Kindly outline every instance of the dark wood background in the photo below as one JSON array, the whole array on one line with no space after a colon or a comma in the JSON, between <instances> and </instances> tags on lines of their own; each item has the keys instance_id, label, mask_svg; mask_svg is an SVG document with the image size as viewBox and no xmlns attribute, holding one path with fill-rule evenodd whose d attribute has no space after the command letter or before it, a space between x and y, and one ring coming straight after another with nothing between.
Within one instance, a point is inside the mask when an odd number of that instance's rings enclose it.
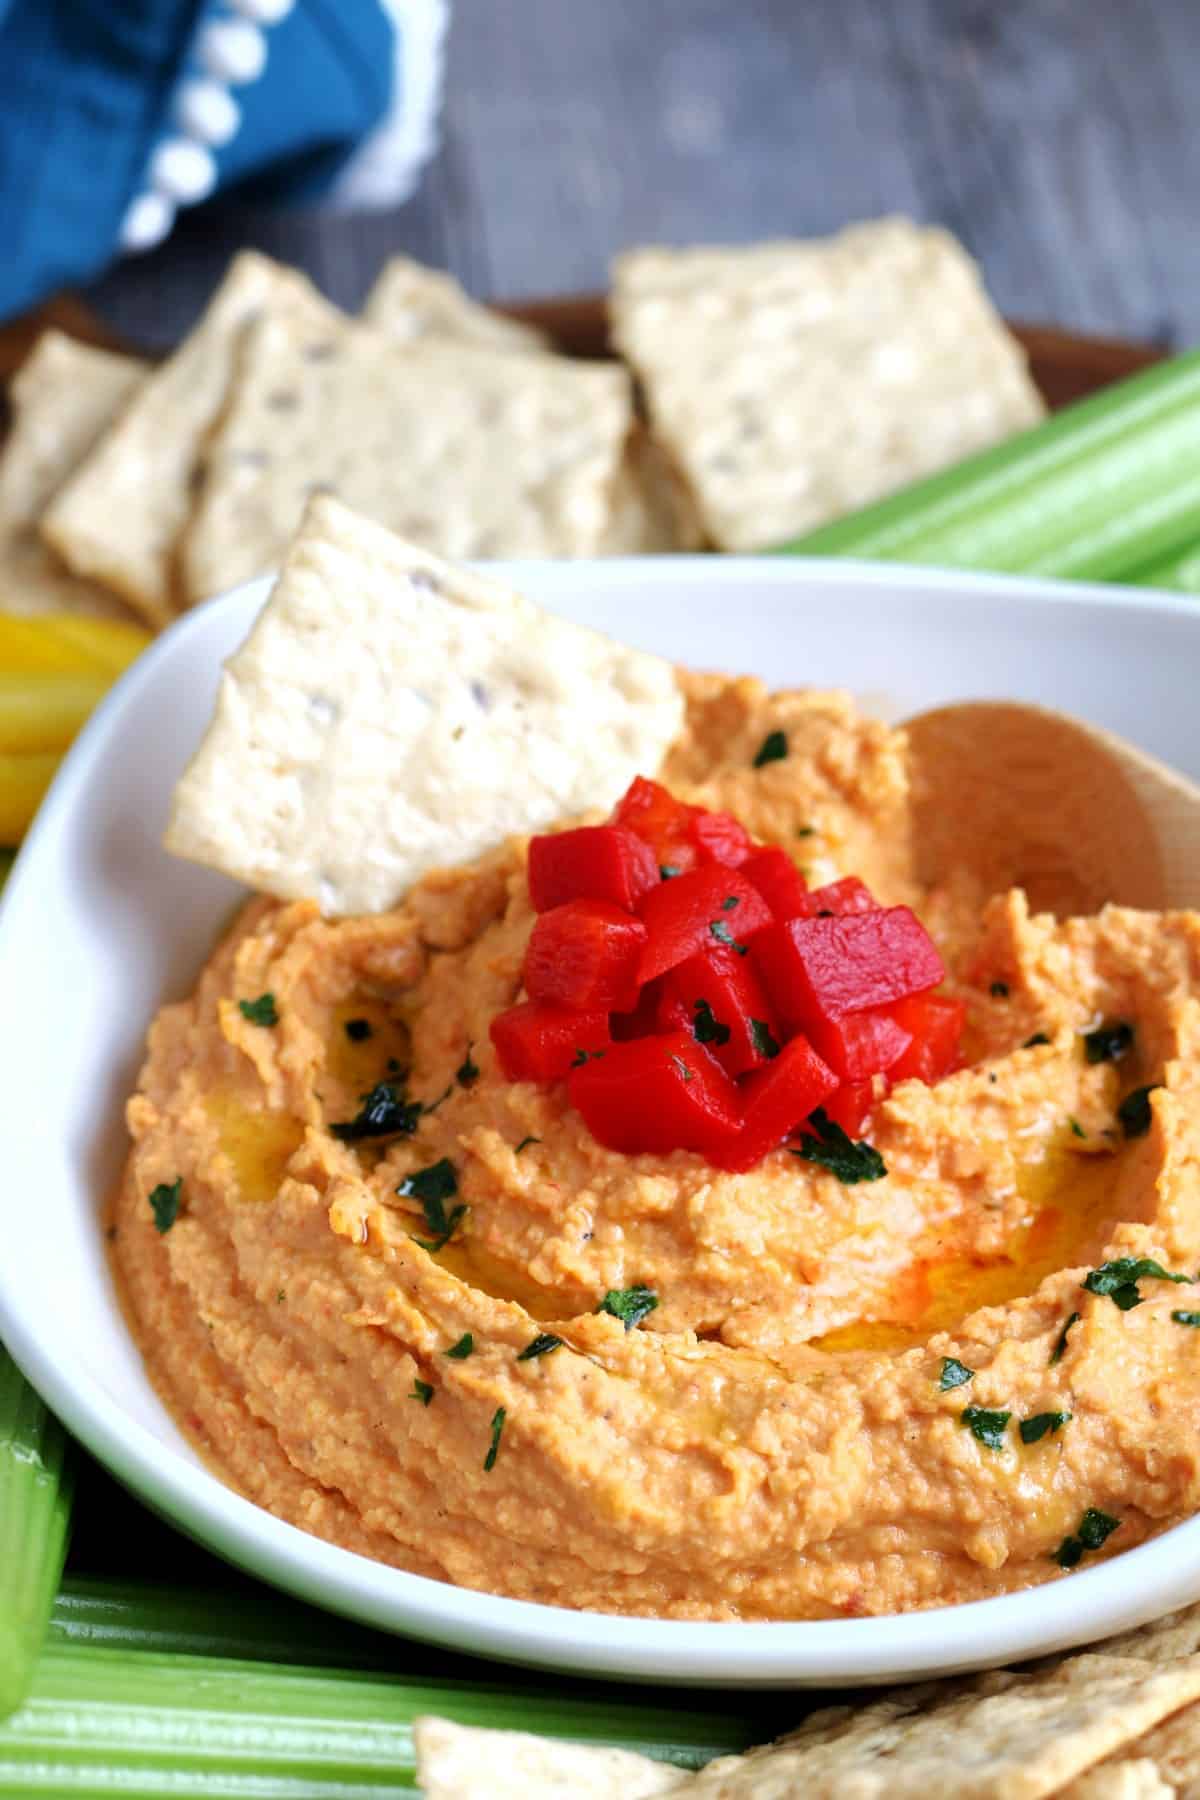
<instances>
[{"instance_id":1,"label":"dark wood background","mask_svg":"<svg viewBox=\"0 0 1200 1800\"><path fill-rule=\"evenodd\" d=\"M109 325L146 344L170 344L197 314L232 249L250 242L307 269L336 302L355 307L386 254L397 248L452 269L478 295L506 298L603 288L609 255L627 242L710 240L831 231L850 219L897 209L949 225L982 260L995 297L1008 315L1165 345L1200 339L1200 132L1194 124L1200 41L1199 0L455 0L442 149L414 200L390 212L360 217L251 213L221 202L189 215L163 249L117 268L91 294Z\"/></svg>"}]
</instances>

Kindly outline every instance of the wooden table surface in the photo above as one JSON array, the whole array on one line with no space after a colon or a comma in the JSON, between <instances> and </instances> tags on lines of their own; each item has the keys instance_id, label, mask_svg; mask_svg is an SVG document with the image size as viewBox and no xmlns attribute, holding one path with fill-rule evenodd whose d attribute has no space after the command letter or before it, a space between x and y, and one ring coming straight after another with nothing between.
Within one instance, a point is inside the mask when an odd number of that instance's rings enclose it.
<instances>
[{"instance_id":1,"label":"wooden table surface","mask_svg":"<svg viewBox=\"0 0 1200 1800\"><path fill-rule=\"evenodd\" d=\"M1200 236L1193 217L1200 186L1200 135L1193 123L1200 40L1198 0L639 0L576 4L568 0L454 0L443 148L411 203L374 216L262 215L219 204L190 215L160 252L128 262L96 285L93 298L110 324L144 343L170 344L191 323L234 247L251 242L307 269L338 303L355 307L386 254L398 248L452 269L479 295L509 297L603 288L610 253L631 241L745 239L776 233L825 233L854 218L897 209L948 224L981 259L998 303L1011 316L1167 345L1200 340Z\"/></svg>"}]
</instances>

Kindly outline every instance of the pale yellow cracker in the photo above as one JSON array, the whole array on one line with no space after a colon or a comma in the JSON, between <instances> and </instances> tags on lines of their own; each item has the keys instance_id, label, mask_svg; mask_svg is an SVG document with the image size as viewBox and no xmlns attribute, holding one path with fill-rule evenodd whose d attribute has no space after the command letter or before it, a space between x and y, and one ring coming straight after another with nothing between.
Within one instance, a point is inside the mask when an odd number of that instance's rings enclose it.
<instances>
[{"instance_id":1,"label":"pale yellow cracker","mask_svg":"<svg viewBox=\"0 0 1200 1800\"><path fill-rule=\"evenodd\" d=\"M413 1720L417 1783L426 1800L566 1800L649 1800L650 1796L686 1791L691 1776L671 1766L617 1747L575 1744L524 1733L462 1726L443 1718L428 1716Z\"/></svg>"},{"instance_id":2,"label":"pale yellow cracker","mask_svg":"<svg viewBox=\"0 0 1200 1800\"><path fill-rule=\"evenodd\" d=\"M305 320L270 318L247 332L227 409L206 453L205 480L183 551L186 592L195 601L276 566L311 494L329 491L369 516L441 554L468 558L579 556L597 553L610 517L613 484L632 414L631 390L625 370L549 356L521 356L433 338L405 347L360 324L338 321L312 329Z\"/></svg>"},{"instance_id":3,"label":"pale yellow cracker","mask_svg":"<svg viewBox=\"0 0 1200 1800\"><path fill-rule=\"evenodd\" d=\"M399 255L385 265L366 299L362 315L369 324L404 342L431 337L478 343L487 347L524 352L549 350L549 337L535 327L507 318L471 298L452 276Z\"/></svg>"},{"instance_id":4,"label":"pale yellow cracker","mask_svg":"<svg viewBox=\"0 0 1200 1800\"><path fill-rule=\"evenodd\" d=\"M62 611L125 619L131 615L121 600L99 584L73 577L41 541L36 528L44 509L142 381L147 366L139 360L86 345L53 329L43 333L10 387L12 422L0 463L0 610L24 615Z\"/></svg>"},{"instance_id":5,"label":"pale yellow cracker","mask_svg":"<svg viewBox=\"0 0 1200 1800\"><path fill-rule=\"evenodd\" d=\"M772 547L1036 422L1044 411L1020 349L994 310L975 265L951 235L897 218L852 227L827 240L773 242L742 248L632 250L616 259L611 307L614 340L643 382L653 429L677 465L695 499L705 533L721 549L750 550Z\"/></svg>"},{"instance_id":6,"label":"pale yellow cracker","mask_svg":"<svg viewBox=\"0 0 1200 1800\"><path fill-rule=\"evenodd\" d=\"M1132 1760L1123 1759L1098 1765L1059 1791L1058 1800L1174 1800L1178 1790L1163 1780L1154 1762L1147 1758L1140 1757Z\"/></svg>"},{"instance_id":7,"label":"pale yellow cracker","mask_svg":"<svg viewBox=\"0 0 1200 1800\"><path fill-rule=\"evenodd\" d=\"M688 498L663 451L643 425L637 423L630 434L614 484L611 514L601 547L602 555L630 555L699 549L703 539Z\"/></svg>"},{"instance_id":8,"label":"pale yellow cracker","mask_svg":"<svg viewBox=\"0 0 1200 1800\"><path fill-rule=\"evenodd\" d=\"M318 324L335 315L303 276L253 252L237 256L196 328L145 384L48 509L43 521L43 536L76 573L97 579L121 593L153 626L165 623L175 611L172 560L177 537L189 514L200 449L224 401L238 335L249 319L268 310L295 311Z\"/></svg>"},{"instance_id":9,"label":"pale yellow cracker","mask_svg":"<svg viewBox=\"0 0 1200 1800\"><path fill-rule=\"evenodd\" d=\"M315 898L327 915L387 909L428 869L464 863L518 832L534 831L565 815L614 802L636 772L652 772L682 725L683 703L671 665L553 616L514 592L417 549L327 497L312 501L274 590L246 642L225 666L214 721L177 788L166 840L168 848L281 898Z\"/></svg>"}]
</instances>

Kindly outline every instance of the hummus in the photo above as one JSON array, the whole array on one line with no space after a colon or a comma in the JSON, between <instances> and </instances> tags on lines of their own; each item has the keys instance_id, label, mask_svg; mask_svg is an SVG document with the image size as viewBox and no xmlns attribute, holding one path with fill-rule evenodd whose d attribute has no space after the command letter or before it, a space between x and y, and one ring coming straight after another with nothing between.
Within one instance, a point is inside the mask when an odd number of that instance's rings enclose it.
<instances>
[{"instance_id":1,"label":"hummus","mask_svg":"<svg viewBox=\"0 0 1200 1800\"><path fill-rule=\"evenodd\" d=\"M489 1021L516 1000L531 917L520 841L469 866L428 876L390 913L328 922L308 903L249 902L187 999L160 1012L128 1116L133 1145L115 1210L114 1258L151 1377L203 1453L233 1486L295 1525L385 1563L492 1592L561 1605L674 1618L773 1619L885 1613L975 1599L1057 1577L1075 1561L1124 1549L1192 1513L1199 1503L1200 1286L1199 916L1106 909L1094 918L1031 916L1022 894L915 893L904 740L833 694L768 695L755 681L688 678L688 721L660 776L683 799L733 812L758 839L790 848L814 884L853 871L887 904L917 904L968 1004L968 1066L933 1087L903 1081L877 1108L867 1132L887 1175L860 1185L780 1149L747 1175L721 1174L693 1153L627 1157L596 1144L568 1105L565 1087L505 1082L488 1041ZM375 1143L336 1136L375 1083L393 1078L426 1106L413 1134ZM405 1178L448 1159L461 1220L441 1248ZM1088 1061L1082 1035L1113 1019L1133 1025L1133 1045L1120 1060ZM607 1291L642 1285L659 1301L634 1329L596 1308ZM1090 1270L1128 1256L1186 1278L1083 1284ZM786 731L788 757L755 769L755 750L773 729ZM1140 1117L1122 1129L1120 1100L1149 1086ZM147 1200L178 1181L176 1216ZM270 993L274 1024L241 1006ZM537 1337L561 1343L522 1358Z\"/></svg>"}]
</instances>

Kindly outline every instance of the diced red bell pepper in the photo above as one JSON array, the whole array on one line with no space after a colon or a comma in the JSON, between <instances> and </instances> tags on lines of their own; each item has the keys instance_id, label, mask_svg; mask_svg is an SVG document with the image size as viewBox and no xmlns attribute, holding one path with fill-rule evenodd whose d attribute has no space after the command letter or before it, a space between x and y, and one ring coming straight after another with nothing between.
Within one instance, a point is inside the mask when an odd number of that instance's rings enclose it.
<instances>
[{"instance_id":1,"label":"diced red bell pepper","mask_svg":"<svg viewBox=\"0 0 1200 1800\"><path fill-rule=\"evenodd\" d=\"M967 1013L963 1000L923 992L896 1002L889 1010L893 1019L911 1034L911 1044L888 1070L892 1083L915 1077L929 1084L935 1083L961 1065L961 1039Z\"/></svg>"},{"instance_id":2,"label":"diced red bell pepper","mask_svg":"<svg viewBox=\"0 0 1200 1800\"><path fill-rule=\"evenodd\" d=\"M788 1030L806 1030L816 1019L833 1019L883 1005L938 985L945 973L941 958L923 926L907 906L866 913L792 920L759 933L753 951L768 990ZM643 902L643 909L657 897L657 892Z\"/></svg>"},{"instance_id":3,"label":"diced red bell pepper","mask_svg":"<svg viewBox=\"0 0 1200 1800\"><path fill-rule=\"evenodd\" d=\"M774 1014L750 960L725 947L715 944L673 968L662 979L658 1016L658 1030L687 1029L714 1057L733 1079L768 1062L779 1050L780 1033Z\"/></svg>"},{"instance_id":4,"label":"diced red bell pepper","mask_svg":"<svg viewBox=\"0 0 1200 1800\"><path fill-rule=\"evenodd\" d=\"M826 1116L834 1123L838 1125L853 1139L860 1137L867 1125L876 1102L875 1088L871 1081L843 1085L821 1103Z\"/></svg>"},{"instance_id":5,"label":"diced red bell pepper","mask_svg":"<svg viewBox=\"0 0 1200 1800\"><path fill-rule=\"evenodd\" d=\"M791 1038L774 1060L745 1080L741 1087L744 1121L740 1134L728 1144L716 1147L710 1154L717 1167L732 1171L745 1171L755 1166L768 1152L778 1146L837 1088L837 1077L802 1035Z\"/></svg>"},{"instance_id":6,"label":"diced red bell pepper","mask_svg":"<svg viewBox=\"0 0 1200 1800\"><path fill-rule=\"evenodd\" d=\"M739 867L751 853L753 846L749 833L733 815L727 812L697 809L690 825L690 836L698 849L700 863L715 863L731 867Z\"/></svg>"},{"instance_id":7,"label":"diced red bell pepper","mask_svg":"<svg viewBox=\"0 0 1200 1800\"><path fill-rule=\"evenodd\" d=\"M613 822L632 831L650 847L660 868L670 868L680 873L693 869L699 861L698 849L690 834L690 824L699 809L679 801L658 783L638 776L614 809Z\"/></svg>"},{"instance_id":8,"label":"diced red bell pepper","mask_svg":"<svg viewBox=\"0 0 1200 1800\"><path fill-rule=\"evenodd\" d=\"M534 923L524 959L523 978L530 999L576 1010L628 1010L636 1004L639 986L638 966L647 943L647 929L643 922L609 902L583 899L571 901L538 916Z\"/></svg>"},{"instance_id":9,"label":"diced red bell pepper","mask_svg":"<svg viewBox=\"0 0 1200 1800\"><path fill-rule=\"evenodd\" d=\"M572 1070L568 1077L568 1096L594 1137L608 1148L628 1153L667 1154L676 1149L694 1150L709 1157L736 1135L742 1123L738 1090L708 1054L689 1034L681 1031L613 1045L604 1055Z\"/></svg>"},{"instance_id":10,"label":"diced red bell pepper","mask_svg":"<svg viewBox=\"0 0 1200 1800\"><path fill-rule=\"evenodd\" d=\"M613 825L581 828L532 838L529 845L528 876L530 899L539 914L577 898L603 900L632 911L641 895L660 882L660 875L654 853L643 840L624 827Z\"/></svg>"},{"instance_id":11,"label":"diced red bell pepper","mask_svg":"<svg viewBox=\"0 0 1200 1800\"><path fill-rule=\"evenodd\" d=\"M883 910L859 877L849 876L817 889L806 892L802 906L795 916L813 917L826 915L845 916Z\"/></svg>"},{"instance_id":12,"label":"diced red bell pepper","mask_svg":"<svg viewBox=\"0 0 1200 1800\"><path fill-rule=\"evenodd\" d=\"M643 897L639 909L648 934L639 969L639 980L645 983L710 945L744 946L754 934L772 923L769 908L755 887L737 871L714 864L662 883Z\"/></svg>"},{"instance_id":13,"label":"diced red bell pepper","mask_svg":"<svg viewBox=\"0 0 1200 1800\"><path fill-rule=\"evenodd\" d=\"M868 1080L872 1075L891 1070L909 1049L912 1042L911 1034L898 1021L893 1008L848 1014L836 1019L812 1018L807 1031L815 1048L843 1082L857 1083Z\"/></svg>"},{"instance_id":14,"label":"diced red bell pepper","mask_svg":"<svg viewBox=\"0 0 1200 1800\"><path fill-rule=\"evenodd\" d=\"M664 1028L659 1021L659 1006L661 995L661 982L655 981L642 987L636 1004L630 1011L614 1012L610 1015L610 1030L614 1041L625 1041L654 1034Z\"/></svg>"},{"instance_id":15,"label":"diced red bell pepper","mask_svg":"<svg viewBox=\"0 0 1200 1800\"><path fill-rule=\"evenodd\" d=\"M603 1011L577 1012L536 1002L522 1002L492 1019L488 1032L507 1080L545 1082L561 1079L577 1061L580 1053L605 1049L611 1042L608 1015Z\"/></svg>"},{"instance_id":16,"label":"diced red bell pepper","mask_svg":"<svg viewBox=\"0 0 1200 1800\"><path fill-rule=\"evenodd\" d=\"M742 872L758 890L770 907L777 922L808 914L809 895L805 881L799 870L782 848L773 847L755 850L741 866Z\"/></svg>"}]
</instances>

